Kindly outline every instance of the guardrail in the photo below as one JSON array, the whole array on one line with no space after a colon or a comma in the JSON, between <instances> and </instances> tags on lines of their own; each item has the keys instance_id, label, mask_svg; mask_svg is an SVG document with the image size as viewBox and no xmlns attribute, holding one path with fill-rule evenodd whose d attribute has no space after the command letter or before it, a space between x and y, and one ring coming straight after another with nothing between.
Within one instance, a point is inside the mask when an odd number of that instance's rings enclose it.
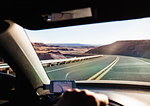
<instances>
[{"instance_id":1,"label":"guardrail","mask_svg":"<svg viewBox=\"0 0 150 106\"><path fill-rule=\"evenodd\" d=\"M5 64L0 64L0 69L10 68L10 66L8 64L4 63Z\"/></svg>"},{"instance_id":2,"label":"guardrail","mask_svg":"<svg viewBox=\"0 0 150 106\"><path fill-rule=\"evenodd\" d=\"M96 56L92 56L78 57L70 58L66 59L62 59L50 60L42 60L41 62L44 67L50 67L54 65L67 64L68 63L80 61L86 60L94 58L103 57L103 55L94 55ZM8 64L4 63L5 64L0 64L0 71L4 71L2 70L6 71L10 69L10 66Z\"/></svg>"},{"instance_id":3,"label":"guardrail","mask_svg":"<svg viewBox=\"0 0 150 106\"><path fill-rule=\"evenodd\" d=\"M96 55L94 56L90 56L80 57L76 57L67 59L63 59L51 60L42 60L41 62L44 67L51 67L53 65L65 64L73 62L81 61L94 58L101 57L104 55Z\"/></svg>"},{"instance_id":4,"label":"guardrail","mask_svg":"<svg viewBox=\"0 0 150 106\"><path fill-rule=\"evenodd\" d=\"M0 64L0 66L7 66L9 64L6 63L2 63L4 64Z\"/></svg>"},{"instance_id":5,"label":"guardrail","mask_svg":"<svg viewBox=\"0 0 150 106\"><path fill-rule=\"evenodd\" d=\"M0 72L7 72L5 73L10 74L8 73L13 71L12 70L8 64L4 63L5 64L0 64Z\"/></svg>"}]
</instances>

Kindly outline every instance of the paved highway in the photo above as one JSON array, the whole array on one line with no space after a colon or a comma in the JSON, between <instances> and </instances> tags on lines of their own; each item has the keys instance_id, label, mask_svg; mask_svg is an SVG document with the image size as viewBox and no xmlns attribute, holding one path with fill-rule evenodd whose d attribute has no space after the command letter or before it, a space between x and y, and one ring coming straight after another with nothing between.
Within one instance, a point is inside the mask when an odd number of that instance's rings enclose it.
<instances>
[{"instance_id":1,"label":"paved highway","mask_svg":"<svg viewBox=\"0 0 150 106\"><path fill-rule=\"evenodd\" d=\"M143 59L134 57L122 56L105 55L105 56L98 58L72 63L61 65L50 67L46 67L45 69L50 79L55 80L69 79L80 80L117 80L136 81L150 81L150 63L146 61Z\"/></svg>"}]
</instances>

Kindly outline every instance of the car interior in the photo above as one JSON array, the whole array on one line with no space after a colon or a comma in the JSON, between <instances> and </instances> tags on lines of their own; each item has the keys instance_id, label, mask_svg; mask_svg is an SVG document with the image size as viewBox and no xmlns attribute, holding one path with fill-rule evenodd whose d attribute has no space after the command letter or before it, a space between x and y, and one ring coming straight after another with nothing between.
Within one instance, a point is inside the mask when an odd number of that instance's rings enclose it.
<instances>
[{"instance_id":1,"label":"car interior","mask_svg":"<svg viewBox=\"0 0 150 106\"><path fill-rule=\"evenodd\" d=\"M150 8L149 3L142 1L130 2L132 1L119 1L97 0L69 0L71 1L63 0L54 0L56 1L48 0L35 0L20 0L22 1L14 0L12 1L7 0L1 1L0 12L0 55L3 59L0 58L0 61L4 61L8 65L1 65L0 63L0 105L5 106L20 105L47 106L51 106L57 103L61 96L64 91L63 88L61 93L56 92L54 88L56 83L60 83L60 85L71 84L71 87L81 89L86 89L94 92L98 94L102 93L107 95L109 99L109 106L148 106L150 103L149 99L150 97L150 82L147 82L150 78L149 72L146 81L118 81L114 80L110 81L106 80L98 80L102 77L120 60L126 57L111 57L114 61L108 66L106 71L101 72L101 75L98 79L98 74L95 73L95 75L85 80L72 80L74 79L65 80L60 78L55 82L55 78L47 75L42 65L47 65L52 68L51 71L63 71L64 67L57 69L53 69L53 64L57 65L66 64L70 68L76 66L75 63L84 64L81 62L87 62L99 58L107 58L107 56L103 56L103 54L98 54L94 56L80 57L75 57L70 60L65 59L59 60L54 60L59 62L54 62L44 61L40 61L28 37L28 30L35 31L43 31L47 29L67 28L91 24L102 24L110 22L117 22L137 19L150 18ZM7 66L9 65L14 72L13 74L8 74L7 71L8 67L2 69L5 69L5 73L1 71L1 66ZM73 66L69 66L70 63L67 63L67 61L72 62ZM70 73L68 73L64 76L68 77ZM133 74L132 78L136 77ZM53 83L53 86L49 85Z\"/></svg>"}]
</instances>

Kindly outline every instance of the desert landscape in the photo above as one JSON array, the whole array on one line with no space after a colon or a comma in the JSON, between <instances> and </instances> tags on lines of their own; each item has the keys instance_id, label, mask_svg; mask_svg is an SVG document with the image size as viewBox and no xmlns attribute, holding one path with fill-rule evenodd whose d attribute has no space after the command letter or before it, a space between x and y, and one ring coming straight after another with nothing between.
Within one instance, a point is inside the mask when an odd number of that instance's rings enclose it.
<instances>
[{"instance_id":1,"label":"desert landscape","mask_svg":"<svg viewBox=\"0 0 150 106\"><path fill-rule=\"evenodd\" d=\"M33 42L32 44L34 49L38 56L40 60L61 59L65 59L67 58L80 57L87 56L100 54L107 55L116 55L129 56L138 57L142 57L142 59L147 59L149 62L150 56L150 40L125 40L123 41L117 41L113 43L106 45L98 46L94 46L82 44L46 44L37 42ZM3 64L4 62L4 61L0 56L0 64Z\"/></svg>"},{"instance_id":2,"label":"desert landscape","mask_svg":"<svg viewBox=\"0 0 150 106\"><path fill-rule=\"evenodd\" d=\"M95 48L96 47L87 45L79 44L48 44L33 42L35 43L32 43L33 46L40 60L58 59L62 59L74 57L88 56L90 54L85 53L87 54L84 53L90 50Z\"/></svg>"},{"instance_id":3,"label":"desert landscape","mask_svg":"<svg viewBox=\"0 0 150 106\"><path fill-rule=\"evenodd\" d=\"M117 55L130 56L146 58L150 58L150 40L124 40L122 41L117 41L113 43L107 45L97 46L82 44L48 44L37 42L33 42L31 43L40 60L58 59L62 59L74 57L79 57L93 55L99 54L110 55ZM2 63L4 62L2 58L0 58L0 63Z\"/></svg>"},{"instance_id":4,"label":"desert landscape","mask_svg":"<svg viewBox=\"0 0 150 106\"><path fill-rule=\"evenodd\" d=\"M89 56L89 54L85 54L85 52L89 51L89 50L94 48L94 46L85 45L79 44L47 44L36 42L32 43L31 43L40 60L44 60L57 59L62 59L75 57L88 56ZM5 72L5 73L9 72L11 74L15 75L11 68L7 69L0 69L0 72ZM0 57L0 64L3 65L5 63L3 59L3 58Z\"/></svg>"},{"instance_id":5,"label":"desert landscape","mask_svg":"<svg viewBox=\"0 0 150 106\"><path fill-rule=\"evenodd\" d=\"M117 55L130 56L146 58L150 58L150 40L125 40L123 41L117 41L113 43L106 45L98 46L94 46L83 44L48 44L36 42L32 42L33 47L38 56L40 60L58 59L62 59L74 57L79 57L93 55L99 54L110 55ZM0 63L3 63L3 59L1 57L0 59Z\"/></svg>"}]
</instances>

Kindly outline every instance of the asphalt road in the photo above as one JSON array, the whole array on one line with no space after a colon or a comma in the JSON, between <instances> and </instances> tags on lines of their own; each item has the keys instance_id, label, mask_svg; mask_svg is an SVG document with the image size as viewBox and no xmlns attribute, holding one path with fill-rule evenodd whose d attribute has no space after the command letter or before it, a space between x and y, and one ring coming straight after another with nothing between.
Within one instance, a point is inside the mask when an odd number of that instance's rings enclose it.
<instances>
[{"instance_id":1,"label":"asphalt road","mask_svg":"<svg viewBox=\"0 0 150 106\"><path fill-rule=\"evenodd\" d=\"M120 56L106 55L103 57L97 58L83 61L72 63L57 66L47 67L45 69L47 74L50 79L55 80L62 80L66 79L73 80L116 80L135 81L144 81L149 82L150 80L150 65L149 61L145 61L145 59L137 58L136 57Z\"/></svg>"}]
</instances>

